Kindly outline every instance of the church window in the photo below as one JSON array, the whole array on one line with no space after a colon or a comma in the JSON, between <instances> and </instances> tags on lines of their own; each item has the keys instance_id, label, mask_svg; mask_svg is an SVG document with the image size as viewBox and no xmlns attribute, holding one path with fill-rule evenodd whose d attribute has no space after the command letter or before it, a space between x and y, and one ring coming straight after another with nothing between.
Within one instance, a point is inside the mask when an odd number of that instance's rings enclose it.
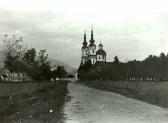
<instances>
[{"instance_id":1,"label":"church window","mask_svg":"<svg viewBox=\"0 0 168 123\"><path fill-rule=\"evenodd\" d=\"M100 55L99 58L100 60Z\"/></svg>"}]
</instances>

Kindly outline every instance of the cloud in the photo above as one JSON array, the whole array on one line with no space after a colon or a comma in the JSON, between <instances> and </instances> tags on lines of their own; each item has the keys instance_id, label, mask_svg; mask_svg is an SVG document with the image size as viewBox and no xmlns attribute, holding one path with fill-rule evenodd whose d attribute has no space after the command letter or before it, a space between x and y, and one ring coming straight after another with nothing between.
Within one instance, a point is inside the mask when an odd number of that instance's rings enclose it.
<instances>
[{"instance_id":1,"label":"cloud","mask_svg":"<svg viewBox=\"0 0 168 123\"><path fill-rule=\"evenodd\" d=\"M67 3L67 1L63 0L59 0L43 2L35 2L30 0L29 2L25 2L17 0L9 5L10 1L6 0L6 1L1 2L0 9L0 35L1 39L4 34L22 36L29 47L34 47L38 49L46 49L50 57L59 59L63 61L68 63L73 66L77 68L80 63L81 51L80 51L83 39L83 32L85 28L87 35L87 42L90 38L90 30L92 23L94 26L94 36L97 45L101 39L107 54L107 60L112 61L114 56L118 56L123 61L135 58L141 60L146 57L150 54L155 54L157 55L161 52L167 52L168 42L168 29L168 11L167 6L160 1L155 1L149 2L143 0L137 3L137 1L129 0L121 5L122 0L117 1L115 0L108 1L108 0L98 2L93 0L92 2L88 0L82 1L73 0Z\"/></svg>"}]
</instances>

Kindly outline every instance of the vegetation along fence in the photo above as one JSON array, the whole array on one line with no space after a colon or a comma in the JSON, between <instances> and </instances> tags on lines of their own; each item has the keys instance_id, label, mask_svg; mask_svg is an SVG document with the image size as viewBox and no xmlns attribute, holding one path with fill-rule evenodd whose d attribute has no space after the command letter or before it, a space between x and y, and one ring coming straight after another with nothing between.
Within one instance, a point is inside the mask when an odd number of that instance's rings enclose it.
<instances>
[{"instance_id":1,"label":"vegetation along fence","mask_svg":"<svg viewBox=\"0 0 168 123\"><path fill-rule=\"evenodd\" d=\"M163 82L141 81L85 81L84 84L91 87L114 92L127 96L133 98L141 100L164 107L168 107L168 82Z\"/></svg>"}]
</instances>

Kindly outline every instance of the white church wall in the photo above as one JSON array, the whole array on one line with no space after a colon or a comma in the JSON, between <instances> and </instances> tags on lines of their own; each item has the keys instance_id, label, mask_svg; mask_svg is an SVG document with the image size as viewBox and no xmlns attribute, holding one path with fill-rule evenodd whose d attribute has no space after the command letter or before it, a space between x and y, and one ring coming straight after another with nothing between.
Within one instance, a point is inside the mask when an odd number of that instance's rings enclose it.
<instances>
[{"instance_id":1,"label":"white church wall","mask_svg":"<svg viewBox=\"0 0 168 123\"><path fill-rule=\"evenodd\" d=\"M96 47L91 47L89 48L90 50L89 55L96 55Z\"/></svg>"},{"instance_id":2,"label":"white church wall","mask_svg":"<svg viewBox=\"0 0 168 123\"><path fill-rule=\"evenodd\" d=\"M87 56L87 51L88 50L84 49L82 51L82 56Z\"/></svg>"},{"instance_id":3,"label":"white church wall","mask_svg":"<svg viewBox=\"0 0 168 123\"><path fill-rule=\"evenodd\" d=\"M95 58L91 58L91 63L94 64L96 63L96 59Z\"/></svg>"},{"instance_id":4,"label":"white church wall","mask_svg":"<svg viewBox=\"0 0 168 123\"><path fill-rule=\"evenodd\" d=\"M105 61L105 55L104 57L101 55L97 55L97 61Z\"/></svg>"}]
</instances>

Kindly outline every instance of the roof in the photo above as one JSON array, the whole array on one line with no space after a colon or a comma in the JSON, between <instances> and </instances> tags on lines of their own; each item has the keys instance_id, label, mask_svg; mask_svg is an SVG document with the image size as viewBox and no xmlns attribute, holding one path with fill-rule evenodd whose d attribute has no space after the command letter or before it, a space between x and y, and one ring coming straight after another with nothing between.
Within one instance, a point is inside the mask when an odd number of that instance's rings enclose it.
<instances>
[{"instance_id":1,"label":"roof","mask_svg":"<svg viewBox=\"0 0 168 123\"><path fill-rule=\"evenodd\" d=\"M96 53L96 55L106 55L106 53L103 49L99 49Z\"/></svg>"}]
</instances>

